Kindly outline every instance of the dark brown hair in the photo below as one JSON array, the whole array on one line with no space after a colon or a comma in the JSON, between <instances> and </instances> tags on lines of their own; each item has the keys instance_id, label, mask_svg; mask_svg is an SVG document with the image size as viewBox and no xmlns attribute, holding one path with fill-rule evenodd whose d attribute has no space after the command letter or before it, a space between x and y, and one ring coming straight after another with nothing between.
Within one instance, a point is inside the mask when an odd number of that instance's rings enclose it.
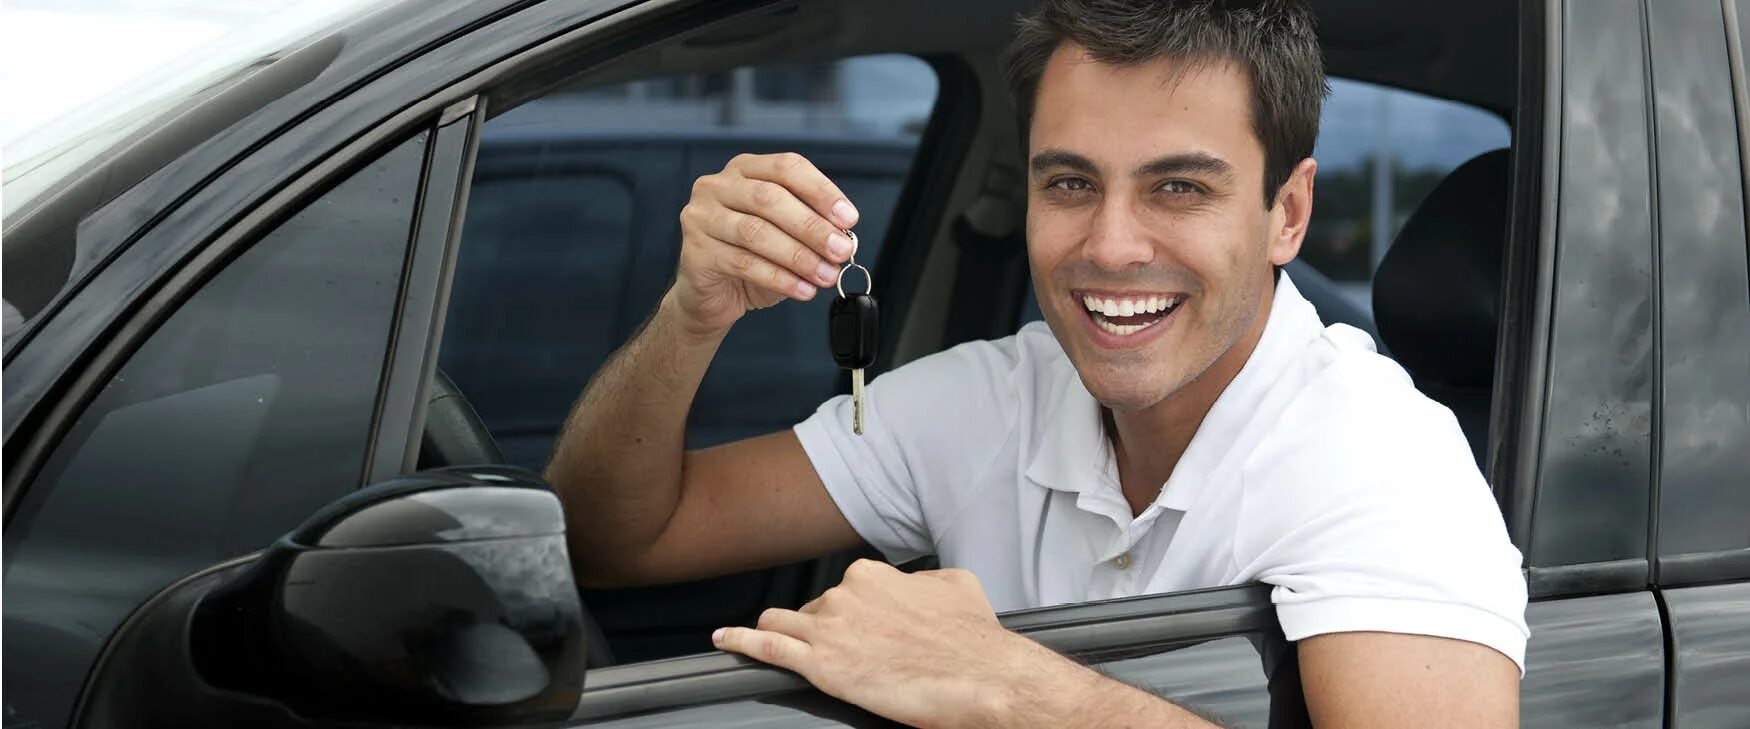
<instances>
[{"instance_id":1,"label":"dark brown hair","mask_svg":"<svg viewBox=\"0 0 1750 729\"><path fill-rule=\"evenodd\" d=\"M1180 71L1211 64L1236 63L1248 74L1252 90L1252 126L1264 149L1264 205L1269 209L1297 163L1311 155L1318 132L1322 101L1329 92L1311 10L1300 0L1046 0L1040 8L1019 18L1017 33L1002 61L1024 138L1028 136L1039 84L1048 59L1066 41L1083 46L1096 61L1117 65L1136 65L1162 58L1185 62Z\"/></svg>"}]
</instances>

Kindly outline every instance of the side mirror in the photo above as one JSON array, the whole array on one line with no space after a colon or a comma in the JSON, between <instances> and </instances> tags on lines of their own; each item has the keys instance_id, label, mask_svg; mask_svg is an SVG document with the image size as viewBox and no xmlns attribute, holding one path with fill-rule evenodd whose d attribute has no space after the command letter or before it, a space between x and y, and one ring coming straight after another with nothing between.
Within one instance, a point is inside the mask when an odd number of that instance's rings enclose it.
<instances>
[{"instance_id":1,"label":"side mirror","mask_svg":"<svg viewBox=\"0 0 1750 729\"><path fill-rule=\"evenodd\" d=\"M429 725L521 725L562 720L574 711L582 689L586 661L584 620L567 555L561 506L556 496L536 475L510 467L468 467L423 472L361 490L325 507L263 552L257 560L218 579L191 579L178 587L201 594L160 596L144 607L167 613L158 619L138 615L125 627L146 635L117 635L82 704L78 725L103 726L105 714L128 725L323 726L358 722ZM116 688L108 684L139 683L146 674L158 690ZM141 725L142 713L162 718ZM165 706L181 696L188 706Z\"/></svg>"}]
</instances>

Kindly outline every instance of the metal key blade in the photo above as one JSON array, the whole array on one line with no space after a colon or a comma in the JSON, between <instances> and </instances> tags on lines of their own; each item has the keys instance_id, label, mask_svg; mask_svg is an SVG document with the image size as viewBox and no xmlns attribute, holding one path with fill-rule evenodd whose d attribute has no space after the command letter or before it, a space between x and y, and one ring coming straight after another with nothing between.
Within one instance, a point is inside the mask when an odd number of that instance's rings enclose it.
<instances>
[{"instance_id":1,"label":"metal key blade","mask_svg":"<svg viewBox=\"0 0 1750 729\"><path fill-rule=\"evenodd\" d=\"M855 434L861 436L863 432L864 408L864 369L859 368L851 370L853 408L853 429Z\"/></svg>"}]
</instances>

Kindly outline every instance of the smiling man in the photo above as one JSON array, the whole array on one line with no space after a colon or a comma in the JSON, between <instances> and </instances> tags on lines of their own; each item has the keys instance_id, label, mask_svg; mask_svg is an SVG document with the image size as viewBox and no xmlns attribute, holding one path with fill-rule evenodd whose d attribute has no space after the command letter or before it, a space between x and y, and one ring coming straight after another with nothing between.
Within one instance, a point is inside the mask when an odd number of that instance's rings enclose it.
<instances>
[{"instance_id":1,"label":"smiling man","mask_svg":"<svg viewBox=\"0 0 1750 729\"><path fill-rule=\"evenodd\" d=\"M828 693L900 721L927 726L1201 725L1202 720L1164 700L1114 682L999 627L993 611L1260 581L1270 585L1283 631L1297 646L1309 712L1318 726L1514 726L1527 630L1520 560L1453 415L1426 397L1356 329L1325 326L1279 267L1296 256L1312 212L1317 128L1325 82L1311 14L1300 2L1174 2L1143 0L1052 0L1023 20L1006 64L1027 142L1029 260L1044 320L1002 340L972 343L899 367L870 385L864 434L853 433L849 399L836 397L792 431L683 454L684 421L701 378L723 336L746 311L819 294L848 255L856 211L834 184L798 155L744 156L699 181L682 216L684 243L676 281L645 328L608 363L580 399L547 473L566 500L579 579L595 586L672 581L796 561L867 541L896 563L930 553L951 569L910 575L868 560L853 565L842 584L798 611L769 610L754 628L725 628L714 637L720 647L797 671Z\"/></svg>"}]
</instances>

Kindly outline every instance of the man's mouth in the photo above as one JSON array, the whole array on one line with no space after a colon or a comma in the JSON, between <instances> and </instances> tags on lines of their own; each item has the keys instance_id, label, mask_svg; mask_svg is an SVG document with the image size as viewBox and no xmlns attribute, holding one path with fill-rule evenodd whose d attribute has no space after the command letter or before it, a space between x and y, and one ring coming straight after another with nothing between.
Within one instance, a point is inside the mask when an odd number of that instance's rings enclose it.
<instances>
[{"instance_id":1,"label":"man's mouth","mask_svg":"<svg viewBox=\"0 0 1750 729\"><path fill-rule=\"evenodd\" d=\"M1095 326L1101 330L1116 337L1128 337L1142 332L1161 323L1186 299L1186 295L1178 293L1127 293L1079 292L1071 292L1080 302Z\"/></svg>"}]
</instances>

